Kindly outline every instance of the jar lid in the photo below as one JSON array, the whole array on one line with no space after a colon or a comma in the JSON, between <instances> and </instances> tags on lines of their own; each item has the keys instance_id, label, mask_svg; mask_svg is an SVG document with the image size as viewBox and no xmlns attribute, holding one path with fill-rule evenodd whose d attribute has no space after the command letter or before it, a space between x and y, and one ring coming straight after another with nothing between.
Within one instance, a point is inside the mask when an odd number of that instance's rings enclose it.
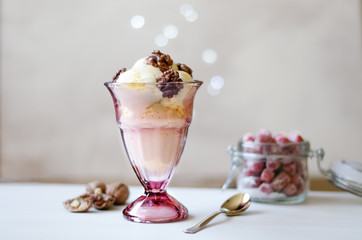
<instances>
[{"instance_id":1,"label":"jar lid","mask_svg":"<svg viewBox=\"0 0 362 240\"><path fill-rule=\"evenodd\" d=\"M362 184L362 164L355 162L342 160L337 162L332 163L331 167L331 171L332 171L338 176L341 178L346 180L355 182L359 184Z\"/></svg>"},{"instance_id":2,"label":"jar lid","mask_svg":"<svg viewBox=\"0 0 362 240\"><path fill-rule=\"evenodd\" d=\"M331 164L329 180L335 185L343 190L345 190L353 193L359 196L362 196L362 164L355 162L342 160L342 161L335 162Z\"/></svg>"},{"instance_id":3,"label":"jar lid","mask_svg":"<svg viewBox=\"0 0 362 240\"><path fill-rule=\"evenodd\" d=\"M315 153L317 160L318 167L321 173L326 176L327 179L334 185L342 190L347 191L356 195L362 197L362 164L357 162L343 160L341 161L333 162L328 170L323 169L320 163L323 159L324 153L323 149L316 149Z\"/></svg>"}]
</instances>

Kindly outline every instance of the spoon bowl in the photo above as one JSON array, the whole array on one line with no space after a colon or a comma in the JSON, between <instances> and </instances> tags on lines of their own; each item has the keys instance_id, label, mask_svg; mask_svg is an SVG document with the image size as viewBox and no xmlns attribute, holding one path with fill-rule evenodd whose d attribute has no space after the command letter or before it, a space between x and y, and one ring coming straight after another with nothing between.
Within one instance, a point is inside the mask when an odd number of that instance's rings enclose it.
<instances>
[{"instance_id":1,"label":"spoon bowl","mask_svg":"<svg viewBox=\"0 0 362 240\"><path fill-rule=\"evenodd\" d=\"M221 205L220 210L222 212L229 216L234 216L239 215L243 212L250 206L251 198L249 194L247 193L241 193L233 196L227 200Z\"/></svg>"},{"instance_id":2,"label":"spoon bowl","mask_svg":"<svg viewBox=\"0 0 362 240\"><path fill-rule=\"evenodd\" d=\"M228 216L235 216L239 215L243 212L249 207L251 202L251 198L249 194L247 193L240 193L231 197L224 202L221 206L218 212L216 212L211 215L201 222L190 228L184 230L185 233L195 233L199 231L205 227L211 220L221 213L225 213Z\"/></svg>"}]
</instances>

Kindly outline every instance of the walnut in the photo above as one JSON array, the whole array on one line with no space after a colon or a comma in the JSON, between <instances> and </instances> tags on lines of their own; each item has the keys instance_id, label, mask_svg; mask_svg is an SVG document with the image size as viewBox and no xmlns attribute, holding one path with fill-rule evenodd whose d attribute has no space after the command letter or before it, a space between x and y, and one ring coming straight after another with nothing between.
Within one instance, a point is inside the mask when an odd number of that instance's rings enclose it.
<instances>
[{"instance_id":1,"label":"walnut","mask_svg":"<svg viewBox=\"0 0 362 240\"><path fill-rule=\"evenodd\" d=\"M158 67L162 72L164 72L168 70L172 67L173 63L173 61L170 56L163 53L158 50L154 50L151 54L151 55L146 58L145 63L154 67Z\"/></svg>"},{"instance_id":2,"label":"walnut","mask_svg":"<svg viewBox=\"0 0 362 240\"><path fill-rule=\"evenodd\" d=\"M178 82L183 81L179 78L179 74L178 72L171 69L164 72L158 77L157 77L156 81L159 82L167 83L168 82Z\"/></svg>"},{"instance_id":3,"label":"walnut","mask_svg":"<svg viewBox=\"0 0 362 240\"><path fill-rule=\"evenodd\" d=\"M154 67L158 67L157 61L157 57L155 56L151 56L153 55L149 56L145 59L145 64L150 65Z\"/></svg>"},{"instance_id":4,"label":"walnut","mask_svg":"<svg viewBox=\"0 0 362 240\"><path fill-rule=\"evenodd\" d=\"M116 82L119 77L120 74L127 71L127 69L125 68L121 68L116 74L113 78L113 81L111 82Z\"/></svg>"},{"instance_id":5,"label":"walnut","mask_svg":"<svg viewBox=\"0 0 362 240\"><path fill-rule=\"evenodd\" d=\"M104 194L101 189L102 188L97 188L94 190L93 199L93 207L100 210L104 210L108 209L112 207L115 201L115 198L107 194Z\"/></svg>"},{"instance_id":6,"label":"walnut","mask_svg":"<svg viewBox=\"0 0 362 240\"><path fill-rule=\"evenodd\" d=\"M98 181L93 181L87 184L87 193L84 194L76 198L67 200L63 202L64 207L68 210L72 212L86 212L92 206L97 209L102 210L109 209L115 204L123 204L127 199L129 195L129 189L125 184L121 183L115 183L109 184L107 188L105 183Z\"/></svg>"},{"instance_id":7,"label":"walnut","mask_svg":"<svg viewBox=\"0 0 362 240\"><path fill-rule=\"evenodd\" d=\"M89 182L86 187L87 192L91 194L94 194L94 190L97 188L100 188L104 194L106 191L106 184L102 182L98 181L91 181L93 182Z\"/></svg>"},{"instance_id":8,"label":"walnut","mask_svg":"<svg viewBox=\"0 0 362 240\"><path fill-rule=\"evenodd\" d=\"M117 182L107 185L107 189L106 193L109 195L113 196L115 199L115 203L113 204L120 205L121 205L125 203L129 195L129 191L128 186L123 183Z\"/></svg>"},{"instance_id":9,"label":"walnut","mask_svg":"<svg viewBox=\"0 0 362 240\"><path fill-rule=\"evenodd\" d=\"M184 64L178 63L177 66L179 70L186 72L192 77L192 69L188 67L188 66Z\"/></svg>"},{"instance_id":10,"label":"walnut","mask_svg":"<svg viewBox=\"0 0 362 240\"><path fill-rule=\"evenodd\" d=\"M182 83L178 84L177 82L182 82L182 79L179 78L179 74L178 72L171 69L161 73L163 74L156 79L157 83L161 83L156 85L163 93L162 97L166 97L171 98L175 95L177 95L179 91L183 88L183 84Z\"/></svg>"},{"instance_id":11,"label":"walnut","mask_svg":"<svg viewBox=\"0 0 362 240\"><path fill-rule=\"evenodd\" d=\"M91 207L93 202L93 198L88 194L84 194L84 195L78 197L74 199L70 199L66 201L63 202L63 206L68 210L72 212L86 212Z\"/></svg>"}]
</instances>

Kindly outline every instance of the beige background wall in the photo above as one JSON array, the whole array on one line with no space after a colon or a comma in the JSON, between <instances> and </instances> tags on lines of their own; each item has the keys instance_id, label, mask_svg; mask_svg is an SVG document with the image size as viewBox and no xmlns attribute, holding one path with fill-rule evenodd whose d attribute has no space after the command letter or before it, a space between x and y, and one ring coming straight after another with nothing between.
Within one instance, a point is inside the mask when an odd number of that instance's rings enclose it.
<instances>
[{"instance_id":1,"label":"beige background wall","mask_svg":"<svg viewBox=\"0 0 362 240\"><path fill-rule=\"evenodd\" d=\"M132 63L157 48L168 53L177 61L186 63L194 69L194 77L205 82L196 99L196 110L185 151L171 185L178 186L221 186L230 166L230 161L225 149L230 144L235 144L245 132L255 132L262 128L269 128L274 132L298 129L310 140L313 147L323 146L327 154L325 167L332 161L344 159L362 161L362 91L360 6L358 0L296 0L188 1L198 13L198 20L189 23L179 12L179 8L185 1L141 1L33 0L3 0L1 10L1 177L1 181L48 181L83 182L97 178L108 181L120 179L130 184L136 184L137 180L126 158L116 124L111 98L102 83L111 79L119 67L131 67ZM154 39L168 23L178 27L178 36L163 47L157 47ZM211 96L207 91L210 78L216 74L224 78L225 84L218 96ZM217 61L211 65L201 60L204 49L214 49L218 55ZM133 29L129 23L133 15L144 15L146 24L140 29ZM313 177L319 177L314 160L310 160L310 167Z\"/></svg>"}]
</instances>

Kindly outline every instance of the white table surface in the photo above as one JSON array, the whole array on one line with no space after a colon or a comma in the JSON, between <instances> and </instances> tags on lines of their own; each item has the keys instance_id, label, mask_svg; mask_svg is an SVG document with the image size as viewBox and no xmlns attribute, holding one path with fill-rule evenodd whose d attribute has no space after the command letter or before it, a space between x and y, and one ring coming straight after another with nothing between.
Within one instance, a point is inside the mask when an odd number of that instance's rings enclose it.
<instances>
[{"instance_id":1,"label":"white table surface","mask_svg":"<svg viewBox=\"0 0 362 240\"><path fill-rule=\"evenodd\" d=\"M85 186L79 185L20 183L0 183L0 240L15 239L84 239L88 240L97 239L145 239L149 240L154 239L260 239L265 240L278 239L362 239L362 199L348 193L336 192L310 192L305 203L294 205L279 205L252 203L249 209L241 216L231 217L220 215L213 220L207 228L195 234L185 234L182 230L195 224L216 210L223 201L236 192L236 190L228 190L222 193L220 189L190 188L169 188L168 192L185 205L189 211L189 218L180 222L160 224L152 224L136 223L128 221L122 215L123 206L114 208L106 211L92 210L87 213L72 213L65 210L62 204L64 200L78 196L85 191ZM130 187L131 194L128 203L143 193L143 187Z\"/></svg>"}]
</instances>

